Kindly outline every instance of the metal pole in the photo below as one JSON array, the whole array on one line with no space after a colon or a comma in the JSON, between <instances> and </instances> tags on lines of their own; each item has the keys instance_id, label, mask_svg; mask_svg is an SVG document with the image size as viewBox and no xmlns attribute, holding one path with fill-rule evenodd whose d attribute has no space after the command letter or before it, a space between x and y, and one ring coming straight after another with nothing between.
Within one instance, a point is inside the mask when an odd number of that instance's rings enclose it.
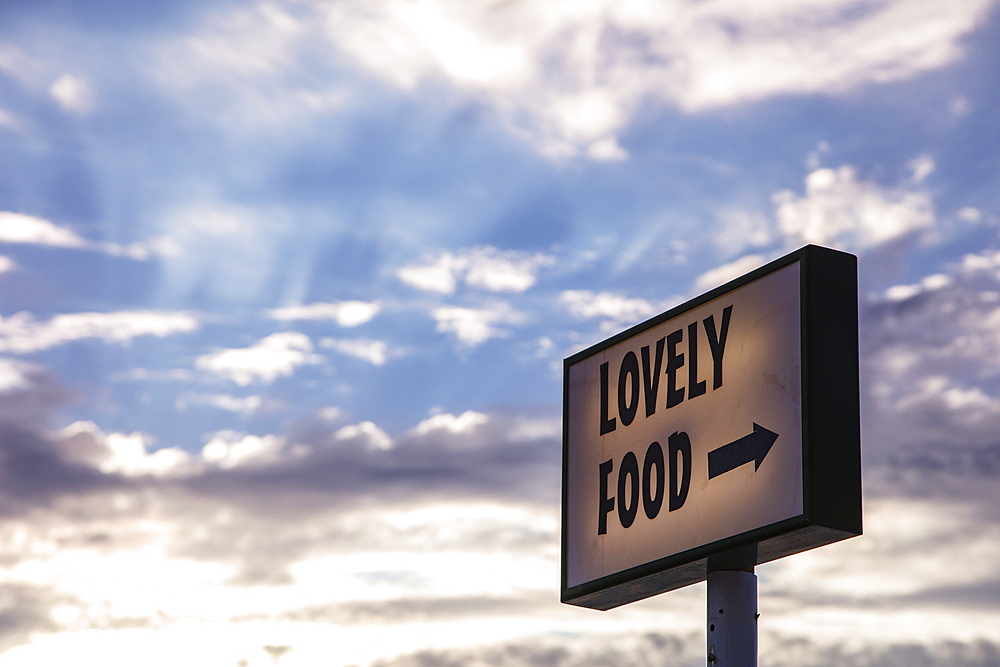
<instances>
[{"instance_id":1,"label":"metal pole","mask_svg":"<svg viewBox=\"0 0 1000 667\"><path fill-rule=\"evenodd\" d=\"M721 570L707 573L708 586L707 629L708 667L757 667L757 577L752 571Z\"/></svg>"}]
</instances>

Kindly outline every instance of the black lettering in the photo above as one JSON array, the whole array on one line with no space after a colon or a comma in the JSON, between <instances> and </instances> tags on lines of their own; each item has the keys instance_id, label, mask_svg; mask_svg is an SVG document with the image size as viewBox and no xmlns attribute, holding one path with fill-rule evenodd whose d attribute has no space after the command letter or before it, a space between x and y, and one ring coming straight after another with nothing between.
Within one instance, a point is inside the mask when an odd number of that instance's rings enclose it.
<instances>
[{"instance_id":1,"label":"black lettering","mask_svg":"<svg viewBox=\"0 0 1000 667\"><path fill-rule=\"evenodd\" d=\"M655 359L652 372L650 368L650 361L649 346L643 346L641 350L642 366L644 382L644 397L645 401L646 417L653 415L656 409L656 401L660 376L659 375L662 364L664 345L665 339L661 338L656 342L655 355Z\"/></svg>"},{"instance_id":2,"label":"black lettering","mask_svg":"<svg viewBox=\"0 0 1000 667\"><path fill-rule=\"evenodd\" d=\"M699 323L695 322L688 326L688 365L689 369L688 396L688 400L706 393L706 381L698 381L698 339L697 332Z\"/></svg>"},{"instance_id":3,"label":"black lettering","mask_svg":"<svg viewBox=\"0 0 1000 667\"><path fill-rule=\"evenodd\" d=\"M674 511L681 508L686 500L690 484L691 474L691 446L689 436L684 432L674 432L668 439L669 473L669 511ZM681 464L680 479L678 479L678 454L681 454Z\"/></svg>"},{"instance_id":4,"label":"black lettering","mask_svg":"<svg viewBox=\"0 0 1000 667\"><path fill-rule=\"evenodd\" d=\"M658 514L663 502L665 476L663 452L659 443L654 441L648 448L644 458L642 482L643 502L644 511L648 519L654 519ZM651 494L651 473L655 466L655 496Z\"/></svg>"},{"instance_id":5,"label":"black lettering","mask_svg":"<svg viewBox=\"0 0 1000 667\"><path fill-rule=\"evenodd\" d=\"M625 528L630 527L634 521L637 513L639 501L639 475L637 459L632 452L628 452L623 458L618 476L618 513L621 525ZM628 503L625 496L627 482L631 477Z\"/></svg>"},{"instance_id":6,"label":"black lettering","mask_svg":"<svg viewBox=\"0 0 1000 667\"><path fill-rule=\"evenodd\" d=\"M722 318L721 331L717 333L713 315L703 320L711 351L713 357L714 373L713 390L721 387L723 383L723 358L733 306L731 305L724 308Z\"/></svg>"},{"instance_id":7,"label":"black lettering","mask_svg":"<svg viewBox=\"0 0 1000 667\"><path fill-rule=\"evenodd\" d=\"M630 425L634 419L638 408L639 392L639 365L635 352L629 351L622 360L618 381L618 398L619 416L624 427ZM627 379L631 376L631 401L627 403L626 389Z\"/></svg>"},{"instance_id":8,"label":"black lettering","mask_svg":"<svg viewBox=\"0 0 1000 667\"><path fill-rule=\"evenodd\" d=\"M609 393L608 389L609 379L609 362L600 365L601 385L600 430L600 435L603 435L616 429L616 418L608 419L608 407Z\"/></svg>"},{"instance_id":9,"label":"black lettering","mask_svg":"<svg viewBox=\"0 0 1000 667\"><path fill-rule=\"evenodd\" d=\"M667 391L666 408L670 408L676 406L684 400L684 388L676 388L676 378L678 369L684 365L684 357L683 353L677 354L676 349L677 345L681 343L683 339L683 330L678 330L666 336L667 352L667 362L666 366L667 382Z\"/></svg>"},{"instance_id":10,"label":"black lettering","mask_svg":"<svg viewBox=\"0 0 1000 667\"><path fill-rule=\"evenodd\" d=\"M598 535L607 534L607 514L615 508L615 497L607 498L608 486L608 477L613 469L613 460L609 460L599 464L599 481L600 493L599 497L598 530Z\"/></svg>"}]
</instances>

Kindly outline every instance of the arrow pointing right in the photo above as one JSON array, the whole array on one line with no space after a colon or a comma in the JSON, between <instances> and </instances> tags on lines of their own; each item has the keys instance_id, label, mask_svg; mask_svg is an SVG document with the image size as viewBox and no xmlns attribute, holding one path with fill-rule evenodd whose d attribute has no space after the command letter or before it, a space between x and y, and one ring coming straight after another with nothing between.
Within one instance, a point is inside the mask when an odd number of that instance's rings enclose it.
<instances>
[{"instance_id":1,"label":"arrow pointing right","mask_svg":"<svg viewBox=\"0 0 1000 667\"><path fill-rule=\"evenodd\" d=\"M723 474L751 461L755 461L755 471L758 469L779 435L753 422L753 432L708 453L709 479Z\"/></svg>"}]
</instances>

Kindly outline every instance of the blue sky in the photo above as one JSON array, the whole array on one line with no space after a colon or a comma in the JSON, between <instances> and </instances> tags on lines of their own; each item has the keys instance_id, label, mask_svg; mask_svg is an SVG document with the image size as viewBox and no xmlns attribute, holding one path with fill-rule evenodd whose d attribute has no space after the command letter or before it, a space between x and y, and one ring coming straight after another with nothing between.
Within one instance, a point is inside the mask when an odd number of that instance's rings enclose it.
<instances>
[{"instance_id":1,"label":"blue sky","mask_svg":"<svg viewBox=\"0 0 1000 667\"><path fill-rule=\"evenodd\" d=\"M43 663L95 651L94 664L381 665L496 664L501 665L702 664L702 586L604 614L558 606L558 477L562 358L808 242L837 247L859 255L867 535L761 568L761 663L883 665L904 653L912 665L997 665L1000 587L1000 335L999 12L993 1L805 0L676 2L375 0L186 1L157 8L126 0L2 3L0 18L0 487L0 619L0 666Z\"/></svg>"}]
</instances>

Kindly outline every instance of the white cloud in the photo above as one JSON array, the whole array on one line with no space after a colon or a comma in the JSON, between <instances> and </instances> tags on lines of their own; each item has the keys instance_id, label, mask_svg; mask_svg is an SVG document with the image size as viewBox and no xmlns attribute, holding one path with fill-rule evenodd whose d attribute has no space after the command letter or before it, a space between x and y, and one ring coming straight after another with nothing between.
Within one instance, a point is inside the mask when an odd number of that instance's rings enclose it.
<instances>
[{"instance_id":1,"label":"white cloud","mask_svg":"<svg viewBox=\"0 0 1000 667\"><path fill-rule=\"evenodd\" d=\"M566 290L561 293L560 300L572 316L580 318L604 318L617 323L637 323L661 311L657 305L640 298L630 298L608 292L595 293L588 290Z\"/></svg>"},{"instance_id":2,"label":"white cloud","mask_svg":"<svg viewBox=\"0 0 1000 667\"><path fill-rule=\"evenodd\" d=\"M9 243L29 243L55 246L59 247L82 248L88 247L89 242L67 228L60 227L45 219L8 211L0 211L0 242Z\"/></svg>"},{"instance_id":3,"label":"white cloud","mask_svg":"<svg viewBox=\"0 0 1000 667\"><path fill-rule=\"evenodd\" d=\"M529 3L456 2L445 0L406 3L396 0L322 5L328 39L366 68L405 89L414 89L424 79L443 79L490 100L509 117L516 130L536 135L543 151L557 156L582 151L596 159L621 159L622 153L613 140L643 98L657 96L690 112L782 94L835 93L867 83L901 80L954 61L961 54L960 39L986 17L989 0L941 3L930 0L892 0L857 11L853 0L800 0L747 3L735 0L700 3L658 3L645 0ZM526 113L534 119L529 125L518 119Z\"/></svg>"},{"instance_id":4,"label":"white cloud","mask_svg":"<svg viewBox=\"0 0 1000 667\"><path fill-rule=\"evenodd\" d=\"M443 430L453 434L467 434L489 421L489 417L484 413L468 410L457 416L450 413L442 413L434 415L416 425L412 431L416 436L425 435L436 430Z\"/></svg>"},{"instance_id":5,"label":"white cloud","mask_svg":"<svg viewBox=\"0 0 1000 667\"><path fill-rule=\"evenodd\" d=\"M548 438L553 439L559 439L562 434L562 422L560 418L539 418L521 417L516 419L508 437L513 441L524 441Z\"/></svg>"},{"instance_id":6,"label":"white cloud","mask_svg":"<svg viewBox=\"0 0 1000 667\"><path fill-rule=\"evenodd\" d=\"M986 250L980 253L971 253L963 256L959 266L961 273L970 276L974 276L978 274L984 274L992 276L996 279L1000 281L1000 251L994 251Z\"/></svg>"},{"instance_id":7,"label":"white cloud","mask_svg":"<svg viewBox=\"0 0 1000 667\"><path fill-rule=\"evenodd\" d=\"M594 160L620 160L628 156L617 138L645 100L658 99L690 113L787 94L839 94L867 84L904 80L954 62L963 55L962 39L986 18L992 0L893 0L860 6L855 0L719 0L691 3L644 0L554 0L547 3L438 0L358 0L339 2L308 0L304 2L266 2L219 11L185 39L160 44L154 77L184 100L212 100L208 110L231 127L287 124L290 119L342 108L356 98L349 79L322 80L314 75L317 53L328 52L338 68L346 61L400 89L420 94L422 83L445 83L494 107L513 133L550 157L585 156Z\"/></svg>"},{"instance_id":8,"label":"white cloud","mask_svg":"<svg viewBox=\"0 0 1000 667\"><path fill-rule=\"evenodd\" d=\"M553 257L539 253L532 254L516 251L503 251L487 245L471 249L465 256L469 265L465 274L465 281L470 286L495 292L522 292L533 286L537 280L537 272L540 268L555 263Z\"/></svg>"},{"instance_id":9,"label":"white cloud","mask_svg":"<svg viewBox=\"0 0 1000 667\"><path fill-rule=\"evenodd\" d=\"M55 434L66 453L68 459L91 464L105 474L119 474L130 477L149 475L156 477L167 477L180 476L193 473L196 468L189 453L177 447L162 448L150 453L146 450L152 439L138 431L131 434L115 433L105 433L91 421L77 421Z\"/></svg>"},{"instance_id":10,"label":"white cloud","mask_svg":"<svg viewBox=\"0 0 1000 667\"><path fill-rule=\"evenodd\" d=\"M12 271L17 268L17 264L9 257L0 255L0 274Z\"/></svg>"},{"instance_id":11,"label":"white cloud","mask_svg":"<svg viewBox=\"0 0 1000 667\"><path fill-rule=\"evenodd\" d=\"M116 256L126 256L132 259L147 260L152 253L152 246L140 243L131 244L127 246L111 243L105 243L90 241L81 237L71 230L57 225L43 218L9 211L0 211L0 243L25 243L97 251Z\"/></svg>"},{"instance_id":12,"label":"white cloud","mask_svg":"<svg viewBox=\"0 0 1000 667\"><path fill-rule=\"evenodd\" d=\"M201 456L204 462L226 469L249 465L261 465L273 462L277 460L284 444L284 439L273 435L255 436L228 430L224 430L214 434L209 441L201 450Z\"/></svg>"},{"instance_id":13,"label":"white cloud","mask_svg":"<svg viewBox=\"0 0 1000 667\"><path fill-rule=\"evenodd\" d=\"M50 85L49 92L53 99L67 111L83 114L90 112L93 107L93 93L90 87L84 79L68 74L63 74Z\"/></svg>"},{"instance_id":14,"label":"white cloud","mask_svg":"<svg viewBox=\"0 0 1000 667\"><path fill-rule=\"evenodd\" d=\"M431 313L437 323L436 330L443 333L452 333L461 344L470 347L478 345L490 338L510 336L510 331L494 325L503 324L519 324L524 317L504 304L499 304L489 308L470 308L445 306L434 309Z\"/></svg>"},{"instance_id":15,"label":"white cloud","mask_svg":"<svg viewBox=\"0 0 1000 667\"><path fill-rule=\"evenodd\" d=\"M387 450L392 448L393 444L392 439L386 432L370 421L364 421L357 424L345 426L336 431L333 435L334 440L339 441L350 441L360 439L364 441L370 448L378 450Z\"/></svg>"},{"instance_id":16,"label":"white cloud","mask_svg":"<svg viewBox=\"0 0 1000 667\"><path fill-rule=\"evenodd\" d=\"M8 111L0 107L0 127L13 131L20 131L22 127L21 123Z\"/></svg>"},{"instance_id":17,"label":"white cloud","mask_svg":"<svg viewBox=\"0 0 1000 667\"><path fill-rule=\"evenodd\" d=\"M226 377L241 386L246 386L256 381L270 383L280 377L290 376L296 368L302 365L319 363L323 358L313 354L313 346L308 336L299 332L280 332L265 337L250 347L225 349L217 352L200 356L196 361L197 368Z\"/></svg>"},{"instance_id":18,"label":"white cloud","mask_svg":"<svg viewBox=\"0 0 1000 667\"><path fill-rule=\"evenodd\" d=\"M356 98L349 79L315 77L316 54L333 51L329 57L339 68L347 61L401 89L419 94L422 82L445 83L496 108L512 132L545 154L556 158L578 155L597 160L620 160L627 156L617 137L645 100L658 99L690 113L787 94L839 94L867 84L904 80L954 62L963 55L962 39L986 18L992 0L896 0L860 5L854 0L720 0L692 3L645 0L555 0L543 3L478 0L358 0L339 2L308 0L304 2L267 2L216 11L199 29L181 39L159 45L155 77L183 100L211 100L209 111L231 127L287 124L290 119L342 108Z\"/></svg>"},{"instance_id":19,"label":"white cloud","mask_svg":"<svg viewBox=\"0 0 1000 667\"><path fill-rule=\"evenodd\" d=\"M911 233L928 229L934 225L934 208L929 194L923 191L902 189L884 189L877 184L858 180L855 170L847 165L837 169L823 168L811 172L805 179L805 194L801 197L789 190L778 192L772 197L780 230L791 241L827 245L839 245L854 249L863 249L901 238Z\"/></svg>"},{"instance_id":20,"label":"white cloud","mask_svg":"<svg viewBox=\"0 0 1000 667\"><path fill-rule=\"evenodd\" d=\"M918 183L924 181L935 169L935 161L928 155L920 155L910 161L909 166L912 172L912 180Z\"/></svg>"},{"instance_id":21,"label":"white cloud","mask_svg":"<svg viewBox=\"0 0 1000 667\"><path fill-rule=\"evenodd\" d=\"M0 320L0 352L23 354L32 353L80 339L97 338L109 343L127 344L135 337L148 335L163 337L177 333L186 333L196 330L199 325L197 319L190 314L179 312L149 311L121 311L109 313L78 313L57 315L47 322L37 322L30 313L22 312Z\"/></svg>"},{"instance_id":22,"label":"white cloud","mask_svg":"<svg viewBox=\"0 0 1000 667\"><path fill-rule=\"evenodd\" d=\"M184 394L175 401L175 407L182 412L190 405L206 405L218 409L248 416L257 412L264 404L264 398L255 395L244 397L239 397L226 394Z\"/></svg>"},{"instance_id":23,"label":"white cloud","mask_svg":"<svg viewBox=\"0 0 1000 667\"><path fill-rule=\"evenodd\" d=\"M765 216L759 213L747 211L741 208L732 207L722 210L718 215L720 224L713 234L715 244L726 256L732 256L750 247L764 247L770 245L776 236L773 223Z\"/></svg>"},{"instance_id":24,"label":"white cloud","mask_svg":"<svg viewBox=\"0 0 1000 667\"><path fill-rule=\"evenodd\" d=\"M18 361L5 358L0 358L0 393L7 393L16 390L30 388L31 382L26 374L30 370L37 370L35 367Z\"/></svg>"},{"instance_id":25,"label":"white cloud","mask_svg":"<svg viewBox=\"0 0 1000 667\"><path fill-rule=\"evenodd\" d=\"M232 130L250 129L288 122L295 118L342 108L351 99L342 77L312 77L308 81L298 78L295 74L316 65L316 54L330 51L328 42L320 36L322 20L307 2L290 4L279 0L235 6L207 15L207 21L200 27L185 31L175 40L165 40L153 45L154 65L153 78L174 91L179 103L195 107L199 116L213 115ZM213 91L210 105L204 105L204 94Z\"/></svg>"},{"instance_id":26,"label":"white cloud","mask_svg":"<svg viewBox=\"0 0 1000 667\"><path fill-rule=\"evenodd\" d=\"M695 281L695 288L699 291L705 291L723 284L748 272L764 264L766 260L764 256L755 254L745 256L701 274Z\"/></svg>"},{"instance_id":27,"label":"white cloud","mask_svg":"<svg viewBox=\"0 0 1000 667\"><path fill-rule=\"evenodd\" d=\"M964 222L974 223L979 222L982 218L981 212L976 207L962 207L957 213L957 217Z\"/></svg>"},{"instance_id":28,"label":"white cloud","mask_svg":"<svg viewBox=\"0 0 1000 667\"><path fill-rule=\"evenodd\" d=\"M448 294L454 293L460 279L469 286L495 292L524 292L537 282L537 273L540 268L554 263L554 257L540 253L530 253L519 251L506 251L490 246L479 246L454 253L445 252L424 259L423 263L405 266L397 271L397 276L405 283L418 289Z\"/></svg>"},{"instance_id":29,"label":"white cloud","mask_svg":"<svg viewBox=\"0 0 1000 667\"><path fill-rule=\"evenodd\" d=\"M924 292L941 289L952 284L953 280L950 276L943 274L935 274L924 277L918 284L896 285L889 288L885 291L885 298L890 301L904 301Z\"/></svg>"},{"instance_id":30,"label":"white cloud","mask_svg":"<svg viewBox=\"0 0 1000 667\"><path fill-rule=\"evenodd\" d=\"M319 342L322 347L332 349L343 354L361 359L377 366L381 366L391 357L400 356L401 352L397 349L391 348L383 341L367 339L347 339L325 338Z\"/></svg>"},{"instance_id":31,"label":"white cloud","mask_svg":"<svg viewBox=\"0 0 1000 667\"><path fill-rule=\"evenodd\" d=\"M345 327L354 327L368 322L380 311L381 305L377 302L352 301L348 301L328 303L315 303L307 305L298 305L269 310L267 315L273 319L283 321L310 320L332 320Z\"/></svg>"},{"instance_id":32,"label":"white cloud","mask_svg":"<svg viewBox=\"0 0 1000 667\"><path fill-rule=\"evenodd\" d=\"M404 283L421 290L450 294L454 292L457 284L456 273L461 270L456 257L450 253L446 252L435 258L431 258L422 264L403 267L397 271L397 275Z\"/></svg>"}]
</instances>

